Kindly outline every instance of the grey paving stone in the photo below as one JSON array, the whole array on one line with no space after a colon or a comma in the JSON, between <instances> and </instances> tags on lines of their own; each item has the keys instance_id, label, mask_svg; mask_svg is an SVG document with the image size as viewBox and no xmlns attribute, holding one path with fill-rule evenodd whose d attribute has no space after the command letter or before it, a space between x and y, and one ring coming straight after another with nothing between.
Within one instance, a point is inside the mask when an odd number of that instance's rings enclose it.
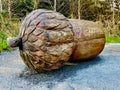
<instances>
[{"instance_id":1,"label":"grey paving stone","mask_svg":"<svg viewBox=\"0 0 120 90\"><path fill-rule=\"evenodd\" d=\"M18 50L16 50L8 52L4 52L0 53L0 90L120 90L120 44L118 43L116 44L112 43L107 43L102 53L98 56L90 60L85 62L81 62L74 66L65 66L62 68L58 70L55 70L50 72L32 75L24 74L21 72L26 71L26 67L24 63L23 63L19 54Z\"/></svg>"}]
</instances>

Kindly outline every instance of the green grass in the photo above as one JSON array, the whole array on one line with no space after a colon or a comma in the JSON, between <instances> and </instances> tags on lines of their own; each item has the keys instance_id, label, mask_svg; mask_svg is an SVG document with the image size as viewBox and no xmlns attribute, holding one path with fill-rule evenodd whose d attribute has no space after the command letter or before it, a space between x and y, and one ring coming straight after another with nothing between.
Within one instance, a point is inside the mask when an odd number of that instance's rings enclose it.
<instances>
[{"instance_id":1,"label":"green grass","mask_svg":"<svg viewBox=\"0 0 120 90\"><path fill-rule=\"evenodd\" d=\"M7 44L7 41L5 40L1 41L0 42L0 52L4 50L8 50L9 48Z\"/></svg>"},{"instance_id":2,"label":"green grass","mask_svg":"<svg viewBox=\"0 0 120 90\"><path fill-rule=\"evenodd\" d=\"M4 31L0 30L0 52L4 50L8 50L9 48L7 44L7 39L6 41L7 37Z\"/></svg>"},{"instance_id":3,"label":"green grass","mask_svg":"<svg viewBox=\"0 0 120 90\"><path fill-rule=\"evenodd\" d=\"M106 37L106 42L111 43L120 43L120 37L107 36Z\"/></svg>"},{"instance_id":4,"label":"green grass","mask_svg":"<svg viewBox=\"0 0 120 90\"><path fill-rule=\"evenodd\" d=\"M7 37L10 37L10 36L13 37L15 36L18 35L18 31L21 24L21 21L19 21L19 19L16 19L16 18L12 18L12 21L10 22L7 16L6 18L4 18L5 20L4 20L6 22L2 23L2 26L1 26L1 24L0 24L0 52L4 50L10 50L10 47L8 46L8 44L7 44L7 40L6 41ZM14 19L14 20L13 20ZM1 22L0 22L1 23ZM2 27L3 26L3 27Z\"/></svg>"}]
</instances>

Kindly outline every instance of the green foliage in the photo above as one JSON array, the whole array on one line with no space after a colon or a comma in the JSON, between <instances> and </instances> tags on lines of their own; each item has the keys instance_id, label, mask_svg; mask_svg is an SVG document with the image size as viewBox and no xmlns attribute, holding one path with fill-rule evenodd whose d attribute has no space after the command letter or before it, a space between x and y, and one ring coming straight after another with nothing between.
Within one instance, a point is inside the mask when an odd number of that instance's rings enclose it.
<instances>
[{"instance_id":1,"label":"green foliage","mask_svg":"<svg viewBox=\"0 0 120 90\"><path fill-rule=\"evenodd\" d=\"M89 0L87 0L87 3L85 0L80 3L82 3L81 12L81 19L89 20L96 21L97 17L98 18L100 10L100 8L94 4L95 3Z\"/></svg>"},{"instance_id":2,"label":"green foliage","mask_svg":"<svg viewBox=\"0 0 120 90\"><path fill-rule=\"evenodd\" d=\"M23 17L27 15L27 13L32 11L33 9L33 2L32 1L34 0L14 0L12 3L12 8L11 6L12 11L12 15L19 16L19 17Z\"/></svg>"},{"instance_id":3,"label":"green foliage","mask_svg":"<svg viewBox=\"0 0 120 90\"><path fill-rule=\"evenodd\" d=\"M39 2L38 9L40 8L44 9L42 8L52 10L53 9L53 5L52 7L53 3L49 2L41 2L40 4Z\"/></svg>"},{"instance_id":4,"label":"green foliage","mask_svg":"<svg viewBox=\"0 0 120 90\"><path fill-rule=\"evenodd\" d=\"M7 17L8 13L6 10L1 10L3 11L0 11L1 16L3 17Z\"/></svg>"},{"instance_id":5,"label":"green foliage","mask_svg":"<svg viewBox=\"0 0 120 90\"><path fill-rule=\"evenodd\" d=\"M9 49L7 43L6 38L7 40L7 37L4 31L0 30L0 53L2 50L6 50Z\"/></svg>"},{"instance_id":6,"label":"green foliage","mask_svg":"<svg viewBox=\"0 0 120 90\"><path fill-rule=\"evenodd\" d=\"M20 26L21 22L18 22L17 21L10 23L6 23L4 28L2 29L4 30L0 30L0 52L4 50L9 50L10 49L8 45L7 44L7 39L6 41L7 37L11 36L15 36L18 35L18 29Z\"/></svg>"},{"instance_id":7,"label":"green foliage","mask_svg":"<svg viewBox=\"0 0 120 90\"><path fill-rule=\"evenodd\" d=\"M120 43L120 38L119 37L107 36L106 37L106 42L116 43Z\"/></svg>"},{"instance_id":8,"label":"green foliage","mask_svg":"<svg viewBox=\"0 0 120 90\"><path fill-rule=\"evenodd\" d=\"M10 20L8 16L8 12L5 10L1 11L0 12L0 52L3 50L8 50L9 48L7 44L7 40L6 42L7 37L12 36L16 36L18 34L19 26L20 28L21 20L20 22L18 18L13 18Z\"/></svg>"}]
</instances>

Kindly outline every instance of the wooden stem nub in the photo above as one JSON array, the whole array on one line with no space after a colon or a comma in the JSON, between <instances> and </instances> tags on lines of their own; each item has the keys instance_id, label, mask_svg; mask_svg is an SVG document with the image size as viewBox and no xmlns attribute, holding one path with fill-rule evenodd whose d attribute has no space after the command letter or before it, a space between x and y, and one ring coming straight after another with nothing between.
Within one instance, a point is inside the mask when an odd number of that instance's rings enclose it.
<instances>
[{"instance_id":1,"label":"wooden stem nub","mask_svg":"<svg viewBox=\"0 0 120 90\"><path fill-rule=\"evenodd\" d=\"M22 49L22 39L18 37L11 37L7 38L8 45L13 48L16 47L20 47L18 48Z\"/></svg>"}]
</instances>

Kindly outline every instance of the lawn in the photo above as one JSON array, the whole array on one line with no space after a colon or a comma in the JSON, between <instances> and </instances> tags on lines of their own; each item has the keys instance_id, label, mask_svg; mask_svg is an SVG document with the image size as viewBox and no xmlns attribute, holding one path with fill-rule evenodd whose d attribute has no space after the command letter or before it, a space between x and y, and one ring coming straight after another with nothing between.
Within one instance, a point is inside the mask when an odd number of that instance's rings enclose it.
<instances>
[{"instance_id":1,"label":"lawn","mask_svg":"<svg viewBox=\"0 0 120 90\"><path fill-rule=\"evenodd\" d=\"M111 43L120 43L120 37L107 36L106 37L106 42Z\"/></svg>"}]
</instances>

